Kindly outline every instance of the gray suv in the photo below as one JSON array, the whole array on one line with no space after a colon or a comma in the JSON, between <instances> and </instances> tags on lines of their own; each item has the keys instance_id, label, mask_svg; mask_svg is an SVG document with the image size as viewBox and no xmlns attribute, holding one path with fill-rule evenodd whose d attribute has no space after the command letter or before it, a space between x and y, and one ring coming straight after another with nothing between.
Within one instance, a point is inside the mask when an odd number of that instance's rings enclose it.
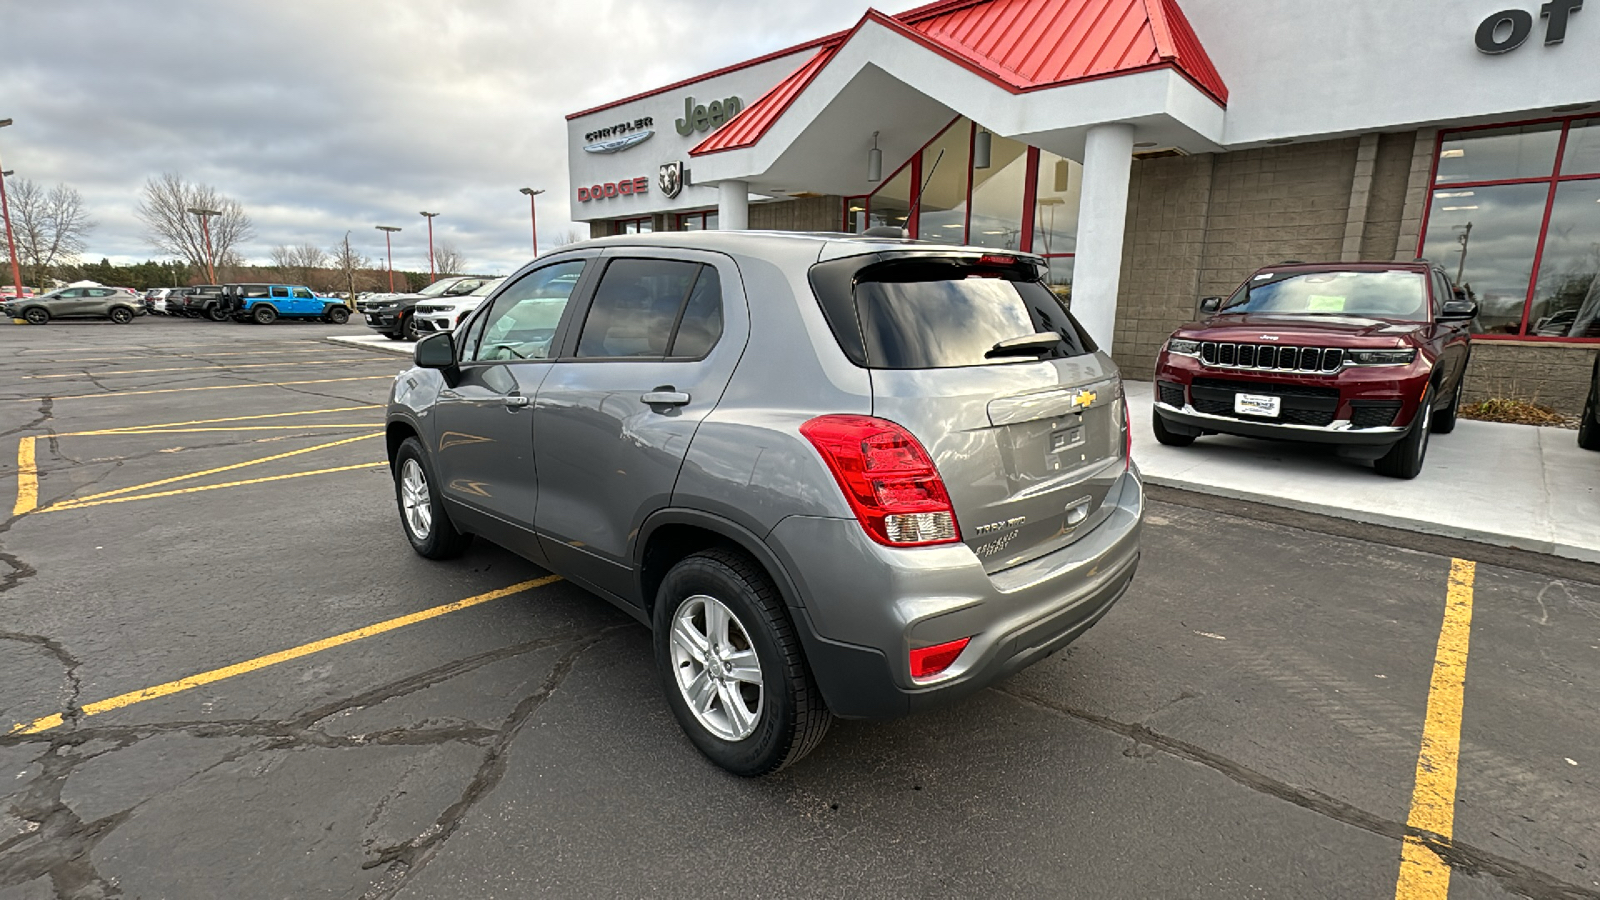
<instances>
[{"instance_id":1,"label":"gray suv","mask_svg":"<svg viewBox=\"0 0 1600 900\"><path fill-rule=\"evenodd\" d=\"M670 706L692 742L715 763L743 776L775 772L818 745L832 716L877 718L905 714L968 693L1063 648L1103 616L1126 589L1137 566L1144 495L1130 457L1126 404L1119 372L1042 282L1043 260L1033 256L862 236L699 232L624 236L576 244L540 258L510 278L453 334L429 335L415 349L415 367L397 376L387 414L388 449L403 527L415 551L428 558L450 557L474 534L514 551L605 598L653 629L656 661Z\"/></svg>"}]
</instances>

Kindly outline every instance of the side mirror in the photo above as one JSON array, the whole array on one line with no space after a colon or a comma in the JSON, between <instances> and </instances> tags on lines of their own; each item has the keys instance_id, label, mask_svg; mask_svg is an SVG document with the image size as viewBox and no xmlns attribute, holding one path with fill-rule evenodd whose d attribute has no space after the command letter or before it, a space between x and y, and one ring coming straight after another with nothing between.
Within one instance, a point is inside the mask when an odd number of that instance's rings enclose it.
<instances>
[{"instance_id":1,"label":"side mirror","mask_svg":"<svg viewBox=\"0 0 1600 900\"><path fill-rule=\"evenodd\" d=\"M414 362L417 367L445 370L455 369L456 351L453 340L453 335L449 333L437 333L428 336L419 341L414 350Z\"/></svg>"},{"instance_id":2,"label":"side mirror","mask_svg":"<svg viewBox=\"0 0 1600 900\"><path fill-rule=\"evenodd\" d=\"M1478 306L1474 301L1458 299L1444 301L1439 317L1440 321L1453 321L1470 320L1476 317L1478 313Z\"/></svg>"},{"instance_id":3,"label":"side mirror","mask_svg":"<svg viewBox=\"0 0 1600 900\"><path fill-rule=\"evenodd\" d=\"M1199 307L1201 312L1208 313L1215 313L1220 310L1223 299L1223 297L1204 297L1200 302Z\"/></svg>"}]
</instances>

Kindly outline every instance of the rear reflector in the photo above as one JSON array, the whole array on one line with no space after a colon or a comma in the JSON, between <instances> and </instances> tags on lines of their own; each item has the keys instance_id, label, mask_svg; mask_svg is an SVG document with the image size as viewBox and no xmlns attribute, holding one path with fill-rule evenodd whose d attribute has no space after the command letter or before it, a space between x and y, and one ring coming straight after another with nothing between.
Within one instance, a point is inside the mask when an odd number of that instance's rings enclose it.
<instances>
[{"instance_id":1,"label":"rear reflector","mask_svg":"<svg viewBox=\"0 0 1600 900\"><path fill-rule=\"evenodd\" d=\"M923 679L937 675L950 667L972 639L969 637L929 647L911 649L909 655L910 667L912 678Z\"/></svg>"},{"instance_id":2,"label":"rear reflector","mask_svg":"<svg viewBox=\"0 0 1600 900\"><path fill-rule=\"evenodd\" d=\"M1015 257L1003 255L982 255L978 261L978 265L985 265L1008 266L1015 265L1018 261Z\"/></svg>"},{"instance_id":3,"label":"rear reflector","mask_svg":"<svg viewBox=\"0 0 1600 900\"><path fill-rule=\"evenodd\" d=\"M802 425L799 431L818 449L843 491L852 510L871 538L882 544L902 547L957 542L961 539L950 500L935 465L921 444L900 425L883 419L856 415L832 415L815 418Z\"/></svg>"}]
</instances>

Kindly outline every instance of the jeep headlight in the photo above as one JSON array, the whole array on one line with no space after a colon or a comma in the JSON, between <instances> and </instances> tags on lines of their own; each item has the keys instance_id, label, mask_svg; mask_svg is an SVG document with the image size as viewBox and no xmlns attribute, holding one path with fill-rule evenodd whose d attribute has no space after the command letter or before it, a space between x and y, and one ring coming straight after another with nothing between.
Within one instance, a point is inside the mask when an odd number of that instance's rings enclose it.
<instances>
[{"instance_id":1,"label":"jeep headlight","mask_svg":"<svg viewBox=\"0 0 1600 900\"><path fill-rule=\"evenodd\" d=\"M1346 350L1346 357L1352 364L1377 366L1384 365L1404 365L1412 363L1415 359L1417 351L1413 349L1402 349L1400 350Z\"/></svg>"},{"instance_id":2,"label":"jeep headlight","mask_svg":"<svg viewBox=\"0 0 1600 900\"><path fill-rule=\"evenodd\" d=\"M1200 351L1200 341L1172 338L1167 343L1167 350L1173 354L1191 356L1198 356Z\"/></svg>"}]
</instances>

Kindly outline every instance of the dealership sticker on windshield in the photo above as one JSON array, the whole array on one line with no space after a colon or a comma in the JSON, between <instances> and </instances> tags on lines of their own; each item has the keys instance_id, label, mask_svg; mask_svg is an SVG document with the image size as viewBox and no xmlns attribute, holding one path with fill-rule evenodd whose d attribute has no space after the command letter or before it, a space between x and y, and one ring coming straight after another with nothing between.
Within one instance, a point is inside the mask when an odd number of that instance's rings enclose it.
<instances>
[{"instance_id":1,"label":"dealership sticker on windshield","mask_svg":"<svg viewBox=\"0 0 1600 900\"><path fill-rule=\"evenodd\" d=\"M1341 296L1319 295L1310 295L1307 299L1307 312L1343 312L1346 305L1346 298Z\"/></svg>"},{"instance_id":2,"label":"dealership sticker on windshield","mask_svg":"<svg viewBox=\"0 0 1600 900\"><path fill-rule=\"evenodd\" d=\"M1238 393L1235 397L1234 410L1236 414L1276 418L1280 414L1282 397L1267 395L1257 395Z\"/></svg>"}]
</instances>

